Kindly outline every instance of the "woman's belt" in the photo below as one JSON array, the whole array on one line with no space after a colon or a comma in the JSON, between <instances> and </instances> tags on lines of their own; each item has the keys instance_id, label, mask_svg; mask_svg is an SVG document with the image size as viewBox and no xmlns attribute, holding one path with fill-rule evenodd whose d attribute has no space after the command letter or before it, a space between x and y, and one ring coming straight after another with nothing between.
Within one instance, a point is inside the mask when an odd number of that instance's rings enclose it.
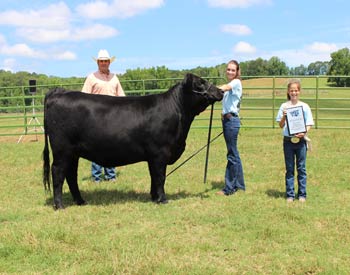
<instances>
[{"instance_id":1,"label":"woman's belt","mask_svg":"<svg viewBox=\"0 0 350 275\"><path fill-rule=\"evenodd\" d=\"M230 119L232 117L238 117L238 115L234 113L227 113L223 115L223 118Z\"/></svg>"}]
</instances>

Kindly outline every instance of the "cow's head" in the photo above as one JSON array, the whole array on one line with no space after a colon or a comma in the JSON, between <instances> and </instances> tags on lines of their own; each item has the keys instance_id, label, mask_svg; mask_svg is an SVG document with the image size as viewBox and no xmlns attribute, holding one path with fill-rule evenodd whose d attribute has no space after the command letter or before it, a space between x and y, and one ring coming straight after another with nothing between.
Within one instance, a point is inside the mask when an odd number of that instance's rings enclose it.
<instances>
[{"instance_id":1,"label":"cow's head","mask_svg":"<svg viewBox=\"0 0 350 275\"><path fill-rule=\"evenodd\" d=\"M191 106L195 109L197 114L198 114L207 108L209 105L221 100L222 100L224 92L206 80L193 74L187 73L182 83L182 88L185 94L191 96Z\"/></svg>"}]
</instances>

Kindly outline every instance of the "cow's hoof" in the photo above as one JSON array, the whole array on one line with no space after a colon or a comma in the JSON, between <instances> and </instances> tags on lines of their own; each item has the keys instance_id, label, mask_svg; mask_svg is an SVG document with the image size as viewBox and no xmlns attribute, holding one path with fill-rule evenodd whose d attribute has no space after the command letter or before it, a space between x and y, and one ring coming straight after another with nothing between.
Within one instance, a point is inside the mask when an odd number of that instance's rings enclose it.
<instances>
[{"instance_id":1,"label":"cow's hoof","mask_svg":"<svg viewBox=\"0 0 350 275\"><path fill-rule=\"evenodd\" d=\"M87 205L87 202L84 200L80 200L76 202L78 204L76 205L82 206Z\"/></svg>"},{"instance_id":2,"label":"cow's hoof","mask_svg":"<svg viewBox=\"0 0 350 275\"><path fill-rule=\"evenodd\" d=\"M156 203L158 200L159 199L155 196L151 196L151 198L152 202Z\"/></svg>"},{"instance_id":3,"label":"cow's hoof","mask_svg":"<svg viewBox=\"0 0 350 275\"><path fill-rule=\"evenodd\" d=\"M54 210L64 210L65 209L63 205L62 204L60 205L55 205L53 206Z\"/></svg>"},{"instance_id":4,"label":"cow's hoof","mask_svg":"<svg viewBox=\"0 0 350 275\"><path fill-rule=\"evenodd\" d=\"M152 200L154 203L159 204L167 204L168 202L168 200L166 199L161 200L157 199L158 200Z\"/></svg>"}]
</instances>

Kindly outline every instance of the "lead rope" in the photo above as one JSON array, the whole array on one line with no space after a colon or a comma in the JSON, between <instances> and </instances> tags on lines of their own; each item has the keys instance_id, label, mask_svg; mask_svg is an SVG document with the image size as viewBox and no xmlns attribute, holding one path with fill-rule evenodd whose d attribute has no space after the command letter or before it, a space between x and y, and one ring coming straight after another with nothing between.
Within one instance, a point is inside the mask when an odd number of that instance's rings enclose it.
<instances>
[{"instance_id":1,"label":"lead rope","mask_svg":"<svg viewBox=\"0 0 350 275\"><path fill-rule=\"evenodd\" d=\"M213 112L213 108L214 104L211 104L211 112L209 126L208 137L208 141L206 145L201 148L178 166L166 175L167 178L170 175L183 165L188 161L195 156L205 148L207 147L206 159L204 177L204 183L206 183L206 179L208 163L209 149L210 143L211 143L217 139L223 132L222 132L215 137L214 139L210 140L212 124Z\"/></svg>"},{"instance_id":2,"label":"lead rope","mask_svg":"<svg viewBox=\"0 0 350 275\"><path fill-rule=\"evenodd\" d=\"M188 161L198 154L200 152L209 145L207 144L205 145L196 152L193 154L187 159L179 165L166 175L167 178L170 175L183 165ZM219 134L208 143L211 143L216 140L219 136L223 134L223 132L222 132Z\"/></svg>"}]
</instances>

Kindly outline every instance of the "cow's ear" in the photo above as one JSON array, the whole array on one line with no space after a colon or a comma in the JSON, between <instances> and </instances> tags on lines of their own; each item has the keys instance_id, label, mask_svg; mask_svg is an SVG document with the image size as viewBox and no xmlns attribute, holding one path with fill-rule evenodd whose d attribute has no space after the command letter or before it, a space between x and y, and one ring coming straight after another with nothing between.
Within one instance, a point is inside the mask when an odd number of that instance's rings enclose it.
<instances>
[{"instance_id":1,"label":"cow's ear","mask_svg":"<svg viewBox=\"0 0 350 275\"><path fill-rule=\"evenodd\" d=\"M182 82L182 83L183 88L187 91L187 90L191 90L192 89L193 75L194 74L188 73L187 73L184 78Z\"/></svg>"},{"instance_id":2,"label":"cow's ear","mask_svg":"<svg viewBox=\"0 0 350 275\"><path fill-rule=\"evenodd\" d=\"M194 90L200 90L200 84L199 77L191 73L187 73L184 78L182 84L184 91L189 92L190 92Z\"/></svg>"}]
</instances>

